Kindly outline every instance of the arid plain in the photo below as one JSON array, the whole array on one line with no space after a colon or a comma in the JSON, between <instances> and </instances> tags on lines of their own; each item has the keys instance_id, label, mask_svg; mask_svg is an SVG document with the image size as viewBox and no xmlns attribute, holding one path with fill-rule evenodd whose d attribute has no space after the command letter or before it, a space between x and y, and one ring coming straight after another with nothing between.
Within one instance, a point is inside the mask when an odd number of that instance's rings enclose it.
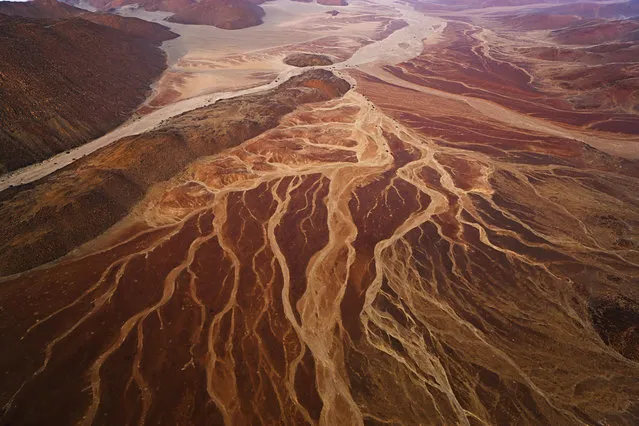
<instances>
[{"instance_id":1,"label":"arid plain","mask_svg":"<svg viewBox=\"0 0 639 426\"><path fill-rule=\"evenodd\" d=\"M162 42L168 65L129 120L97 139L0 178L0 424L395 424L472 424L633 425L639 422L639 26L637 2L431 2L353 1L339 7L279 0L263 3L263 24L234 30L164 21L172 13L120 5L116 13L165 25L178 36Z\"/></svg>"}]
</instances>

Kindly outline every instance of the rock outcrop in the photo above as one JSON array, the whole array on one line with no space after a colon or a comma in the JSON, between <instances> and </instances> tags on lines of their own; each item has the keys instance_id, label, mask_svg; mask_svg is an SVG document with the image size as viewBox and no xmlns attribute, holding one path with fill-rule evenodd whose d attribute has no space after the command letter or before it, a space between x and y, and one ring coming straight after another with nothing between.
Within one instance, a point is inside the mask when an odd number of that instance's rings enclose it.
<instances>
[{"instance_id":1,"label":"rock outcrop","mask_svg":"<svg viewBox=\"0 0 639 426\"><path fill-rule=\"evenodd\" d=\"M100 10L105 11L123 6L135 4L148 11L165 11L175 13L167 20L177 23L199 25L210 25L225 29L239 29L261 24L265 11L259 6L264 0L139 0L89 0L88 3ZM68 1L72 3L77 0Z\"/></svg>"},{"instance_id":2,"label":"rock outcrop","mask_svg":"<svg viewBox=\"0 0 639 426\"><path fill-rule=\"evenodd\" d=\"M234 30L258 25L262 23L262 19L265 14L264 10L256 4L247 0L203 0L198 2L194 2L183 8L178 9L174 15L169 18L169 21L185 24L206 25L212 25L224 29Z\"/></svg>"},{"instance_id":3,"label":"rock outcrop","mask_svg":"<svg viewBox=\"0 0 639 426\"><path fill-rule=\"evenodd\" d=\"M334 62L332 59L325 55L306 53L297 53L286 56L283 61L287 64L293 66L300 67L321 66L325 66L333 64Z\"/></svg>"}]
</instances>

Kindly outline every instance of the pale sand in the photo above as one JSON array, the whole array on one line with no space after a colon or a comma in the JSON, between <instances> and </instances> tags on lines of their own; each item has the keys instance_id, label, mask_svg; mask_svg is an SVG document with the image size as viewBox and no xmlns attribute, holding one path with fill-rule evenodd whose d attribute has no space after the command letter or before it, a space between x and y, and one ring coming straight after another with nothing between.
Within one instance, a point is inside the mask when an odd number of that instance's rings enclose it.
<instances>
[{"instance_id":1,"label":"pale sand","mask_svg":"<svg viewBox=\"0 0 639 426\"><path fill-rule=\"evenodd\" d=\"M238 90L255 86L256 82L255 75L279 74L290 67L283 63L284 56L297 51L314 51L331 54L330 50L338 47L349 56L371 39L379 28L380 22L357 22L364 17L394 19L401 15L395 8L374 6L363 2L356 2L351 6L341 9L339 16L333 17L325 13L333 8L312 3L308 4L281 0L264 4L267 13L263 25L240 30L230 31L208 26L191 26L162 22L169 25L173 31L182 34L180 38L166 42L163 47L167 53L169 66L155 88L155 95L148 100L147 105L156 107L166 101L166 93L173 93L172 101L223 91ZM127 9L127 14L146 18L163 19L167 14L151 14Z\"/></svg>"},{"instance_id":2,"label":"pale sand","mask_svg":"<svg viewBox=\"0 0 639 426\"><path fill-rule=\"evenodd\" d=\"M281 43L290 44L292 40L299 42L299 38L291 39L292 33L301 38L302 31L298 29L299 24L313 18L304 15L310 11L323 15L334 8L312 4L298 3L285 0L264 4L268 16L264 25L242 30L228 31L210 27L192 27L168 23L172 28L184 31L183 37L164 44L173 60L183 48L189 52L211 46L222 51L232 51L235 45L240 52L251 47L272 48ZM9 187L33 182L58 170L91 153L124 137L140 134L156 128L165 120L188 111L210 105L221 99L226 99L275 88L291 77L304 72L310 68L296 68L283 65L276 79L265 84L243 89L197 96L170 104L141 117L130 120L109 133L88 143L39 163L20 169L0 177L0 192ZM395 64L415 57L420 53L425 39L435 31L434 27L443 28L443 20L427 17L402 4L393 4L395 16L406 20L410 25L397 31L387 38L360 48L350 59L332 66L319 67L338 71L371 63ZM372 6L372 2L354 1L351 7L355 12L373 8L384 12L385 17L389 14L388 1L381 1ZM126 9L121 13L144 17L150 20L160 20L168 14L143 12ZM226 69L224 73L227 81L232 70ZM312 35L308 33L304 36L310 39Z\"/></svg>"}]
</instances>

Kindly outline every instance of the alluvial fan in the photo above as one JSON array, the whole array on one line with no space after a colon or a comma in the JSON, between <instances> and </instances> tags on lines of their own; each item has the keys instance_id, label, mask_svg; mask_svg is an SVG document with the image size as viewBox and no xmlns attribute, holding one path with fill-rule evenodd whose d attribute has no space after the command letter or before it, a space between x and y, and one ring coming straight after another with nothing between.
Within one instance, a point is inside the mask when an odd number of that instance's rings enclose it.
<instances>
[{"instance_id":1,"label":"alluvial fan","mask_svg":"<svg viewBox=\"0 0 639 426\"><path fill-rule=\"evenodd\" d=\"M276 127L221 155L203 158L146 198L130 219L90 252L3 283L3 315L12 315L11 327L3 328L3 340L14 344L2 354L5 418L39 423L52 416L62 421L105 424L144 423L297 423L354 424L363 422L418 423L502 423L517 419L524 423L632 422L637 411L630 396L638 391L636 353L629 349L625 358L601 340L588 311L606 302L615 316L624 308L606 298L608 290L636 277L638 257L617 235L597 231L603 222L614 221L620 234L639 219L637 200L620 194L638 181L622 164L610 165L571 140L555 140L569 151L558 164L537 166L532 153L483 154L432 139L390 118L353 90L342 98L300 107ZM627 330L599 330L612 342ZM36 313L17 310L26 297ZM557 191L571 195L561 204L555 201ZM587 204L592 197L601 201L597 208ZM543 135L528 135L543 144Z\"/></svg>"},{"instance_id":2,"label":"alluvial fan","mask_svg":"<svg viewBox=\"0 0 639 426\"><path fill-rule=\"evenodd\" d=\"M634 8L594 3L545 7L522 0L372 3L355 0L338 12L315 5L292 5L278 1L263 5L268 12L263 31L230 36L218 53L206 45L205 29L189 28L171 47L185 54L162 79L139 115L81 158L68 158L56 167L44 164L0 181L0 286L0 425L82 424L251 425L255 424L370 425L639 425L639 87L635 19L621 21L616 11ZM235 10L231 1L188 2L187 16L207 19L218 15L191 13L218 2ZM144 0L157 9L173 10L182 0L163 6ZM264 45L245 34L277 38ZM299 34L294 44L279 44L289 34ZM90 1L106 9L113 2ZM129 6L125 12L151 15ZM236 91L220 92L227 82Z\"/></svg>"}]
</instances>

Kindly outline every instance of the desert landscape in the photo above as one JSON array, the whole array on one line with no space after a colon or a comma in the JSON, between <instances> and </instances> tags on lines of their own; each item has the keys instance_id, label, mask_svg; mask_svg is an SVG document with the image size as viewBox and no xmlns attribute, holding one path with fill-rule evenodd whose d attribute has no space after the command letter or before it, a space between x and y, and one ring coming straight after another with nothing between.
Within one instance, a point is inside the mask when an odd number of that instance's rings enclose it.
<instances>
[{"instance_id":1,"label":"desert landscape","mask_svg":"<svg viewBox=\"0 0 639 426\"><path fill-rule=\"evenodd\" d=\"M0 176L0 425L105 424L532 425L636 425L639 418L639 1L413 0L220 0L70 1L38 0L26 3L0 3Z\"/></svg>"}]
</instances>

